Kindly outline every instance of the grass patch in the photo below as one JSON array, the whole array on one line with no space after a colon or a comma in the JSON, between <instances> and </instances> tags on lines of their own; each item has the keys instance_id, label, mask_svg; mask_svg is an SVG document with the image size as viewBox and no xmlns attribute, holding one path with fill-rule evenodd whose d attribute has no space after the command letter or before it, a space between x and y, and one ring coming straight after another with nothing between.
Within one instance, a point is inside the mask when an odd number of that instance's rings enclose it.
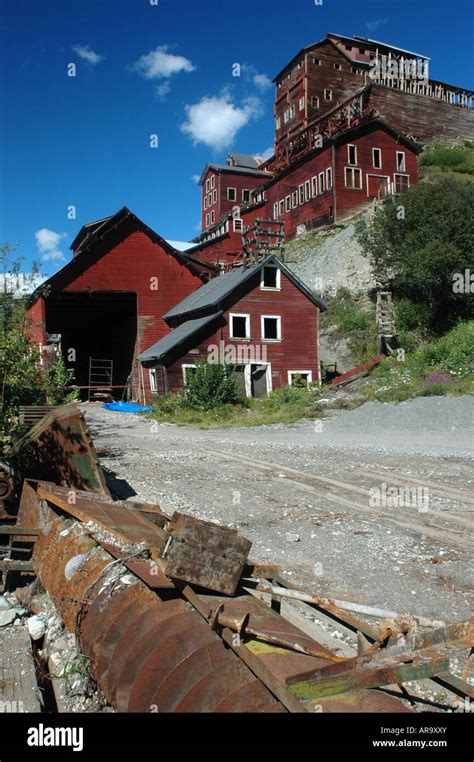
<instances>
[{"instance_id":1,"label":"grass patch","mask_svg":"<svg viewBox=\"0 0 474 762\"><path fill-rule=\"evenodd\" d=\"M423 153L420 159L420 166L439 169L443 172L453 172L459 175L469 175L474 176L474 142L469 140L465 140L459 143L453 144L446 141L438 141L428 146Z\"/></svg>"}]
</instances>

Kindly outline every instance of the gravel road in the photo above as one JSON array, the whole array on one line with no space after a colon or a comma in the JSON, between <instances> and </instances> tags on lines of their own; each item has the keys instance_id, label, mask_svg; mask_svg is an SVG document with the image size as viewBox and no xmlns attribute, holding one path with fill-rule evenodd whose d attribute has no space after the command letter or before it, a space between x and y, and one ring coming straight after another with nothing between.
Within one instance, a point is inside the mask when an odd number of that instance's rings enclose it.
<instances>
[{"instance_id":1,"label":"gravel road","mask_svg":"<svg viewBox=\"0 0 474 762\"><path fill-rule=\"evenodd\" d=\"M280 425L248 428L200 430L153 422L145 417L108 411L96 405L83 405L103 466L109 470L112 483L126 495L159 504L167 511L180 510L235 527L253 542L251 556L256 561L283 564L291 581L312 591L333 597L439 619L465 619L472 611L472 565L469 544L474 524L474 477L472 469L474 398L431 397L398 404L369 403L352 411L333 411L321 422L304 420L292 426ZM382 484L396 487L419 485L429 505L429 513L419 506L370 508L368 490L383 489Z\"/></svg>"}]
</instances>

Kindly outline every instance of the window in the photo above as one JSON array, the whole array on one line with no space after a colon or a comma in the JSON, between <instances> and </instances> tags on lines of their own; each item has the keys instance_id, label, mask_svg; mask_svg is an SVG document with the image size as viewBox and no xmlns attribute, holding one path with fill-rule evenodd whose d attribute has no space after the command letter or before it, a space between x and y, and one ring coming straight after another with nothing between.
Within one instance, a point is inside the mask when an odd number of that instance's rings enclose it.
<instances>
[{"instance_id":1,"label":"window","mask_svg":"<svg viewBox=\"0 0 474 762\"><path fill-rule=\"evenodd\" d=\"M308 387L309 384L312 383L312 371L308 370L295 370L291 371L288 371L288 386Z\"/></svg>"},{"instance_id":2,"label":"window","mask_svg":"<svg viewBox=\"0 0 474 762\"><path fill-rule=\"evenodd\" d=\"M319 173L319 190L320 194L321 194L325 192L325 174L326 173L323 172Z\"/></svg>"},{"instance_id":3,"label":"window","mask_svg":"<svg viewBox=\"0 0 474 762\"><path fill-rule=\"evenodd\" d=\"M231 314L229 315L230 337L234 339L250 339L250 315L242 314Z\"/></svg>"},{"instance_id":4,"label":"window","mask_svg":"<svg viewBox=\"0 0 474 762\"><path fill-rule=\"evenodd\" d=\"M356 146L349 143L348 148L348 164L352 165L356 165L357 163L357 153Z\"/></svg>"},{"instance_id":5,"label":"window","mask_svg":"<svg viewBox=\"0 0 474 762\"><path fill-rule=\"evenodd\" d=\"M362 189L362 181L361 170L353 168L346 167L345 172L345 185L347 188L358 189Z\"/></svg>"},{"instance_id":6,"label":"window","mask_svg":"<svg viewBox=\"0 0 474 762\"><path fill-rule=\"evenodd\" d=\"M212 225L215 221L215 212L213 209L210 214L210 221Z\"/></svg>"},{"instance_id":7,"label":"window","mask_svg":"<svg viewBox=\"0 0 474 762\"><path fill-rule=\"evenodd\" d=\"M397 171L400 172L405 172L406 170L405 153L403 152L398 152L397 150L396 155Z\"/></svg>"},{"instance_id":8,"label":"window","mask_svg":"<svg viewBox=\"0 0 474 762\"><path fill-rule=\"evenodd\" d=\"M261 275L261 279L260 288L264 290L266 289L275 290L279 290L281 282L281 275L280 271L278 267L271 265L269 265L262 268Z\"/></svg>"},{"instance_id":9,"label":"window","mask_svg":"<svg viewBox=\"0 0 474 762\"><path fill-rule=\"evenodd\" d=\"M230 201L235 201L236 199L237 194L236 192L236 188L231 188L230 186L227 190L227 199Z\"/></svg>"},{"instance_id":10,"label":"window","mask_svg":"<svg viewBox=\"0 0 474 762\"><path fill-rule=\"evenodd\" d=\"M214 189L215 185L215 177L213 174L210 178L210 188L213 189Z\"/></svg>"},{"instance_id":11,"label":"window","mask_svg":"<svg viewBox=\"0 0 474 762\"><path fill-rule=\"evenodd\" d=\"M157 385L156 368L149 368L149 373L150 389L152 393L156 393L158 390Z\"/></svg>"},{"instance_id":12,"label":"window","mask_svg":"<svg viewBox=\"0 0 474 762\"><path fill-rule=\"evenodd\" d=\"M289 212L291 208L291 197L289 194L285 199L285 212Z\"/></svg>"},{"instance_id":13,"label":"window","mask_svg":"<svg viewBox=\"0 0 474 762\"><path fill-rule=\"evenodd\" d=\"M357 74L361 74L361 70L360 69L356 67L352 67L352 73Z\"/></svg>"},{"instance_id":14,"label":"window","mask_svg":"<svg viewBox=\"0 0 474 762\"><path fill-rule=\"evenodd\" d=\"M234 218L233 221L233 228L234 232L241 232L243 229L243 224L241 219L239 218Z\"/></svg>"},{"instance_id":15,"label":"window","mask_svg":"<svg viewBox=\"0 0 474 762\"><path fill-rule=\"evenodd\" d=\"M342 68L341 64L339 63L335 63L334 65L334 69L337 70L341 70Z\"/></svg>"},{"instance_id":16,"label":"window","mask_svg":"<svg viewBox=\"0 0 474 762\"><path fill-rule=\"evenodd\" d=\"M304 203L304 185L300 185L299 188L299 203L302 204Z\"/></svg>"},{"instance_id":17,"label":"window","mask_svg":"<svg viewBox=\"0 0 474 762\"><path fill-rule=\"evenodd\" d=\"M268 341L281 341L281 316L269 316L261 315L261 339Z\"/></svg>"},{"instance_id":18,"label":"window","mask_svg":"<svg viewBox=\"0 0 474 762\"><path fill-rule=\"evenodd\" d=\"M314 197L318 195L318 180L317 176L314 176L312 179L312 196Z\"/></svg>"},{"instance_id":19,"label":"window","mask_svg":"<svg viewBox=\"0 0 474 762\"><path fill-rule=\"evenodd\" d=\"M361 49L360 47L359 52L361 55L365 55L366 53L366 49L362 48Z\"/></svg>"},{"instance_id":20,"label":"window","mask_svg":"<svg viewBox=\"0 0 474 762\"><path fill-rule=\"evenodd\" d=\"M274 203L273 208L273 215L274 219L277 219L278 217L278 203Z\"/></svg>"},{"instance_id":21,"label":"window","mask_svg":"<svg viewBox=\"0 0 474 762\"><path fill-rule=\"evenodd\" d=\"M209 192L210 188L210 179L207 179L206 182L206 192Z\"/></svg>"},{"instance_id":22,"label":"window","mask_svg":"<svg viewBox=\"0 0 474 762\"><path fill-rule=\"evenodd\" d=\"M326 171L326 189L328 190L332 189L332 184L333 186L332 179L332 168L328 168Z\"/></svg>"},{"instance_id":23,"label":"window","mask_svg":"<svg viewBox=\"0 0 474 762\"><path fill-rule=\"evenodd\" d=\"M281 118L279 115L276 119L276 130L282 129L281 128Z\"/></svg>"},{"instance_id":24,"label":"window","mask_svg":"<svg viewBox=\"0 0 474 762\"><path fill-rule=\"evenodd\" d=\"M209 227L209 220L210 216L208 212L206 215L206 228Z\"/></svg>"},{"instance_id":25,"label":"window","mask_svg":"<svg viewBox=\"0 0 474 762\"><path fill-rule=\"evenodd\" d=\"M409 188L409 176L407 175L395 174L395 193L399 193L405 191Z\"/></svg>"},{"instance_id":26,"label":"window","mask_svg":"<svg viewBox=\"0 0 474 762\"><path fill-rule=\"evenodd\" d=\"M295 116L295 106L294 104L290 106L290 119L294 118Z\"/></svg>"},{"instance_id":27,"label":"window","mask_svg":"<svg viewBox=\"0 0 474 762\"><path fill-rule=\"evenodd\" d=\"M351 51L352 50L352 46L348 45L345 45L345 49L348 51Z\"/></svg>"},{"instance_id":28,"label":"window","mask_svg":"<svg viewBox=\"0 0 474 762\"><path fill-rule=\"evenodd\" d=\"M299 109L300 111L304 110L305 106L305 100L304 96L299 99Z\"/></svg>"},{"instance_id":29,"label":"window","mask_svg":"<svg viewBox=\"0 0 474 762\"><path fill-rule=\"evenodd\" d=\"M295 208L298 206L298 191L294 191L292 194L292 207Z\"/></svg>"},{"instance_id":30,"label":"window","mask_svg":"<svg viewBox=\"0 0 474 762\"><path fill-rule=\"evenodd\" d=\"M242 190L242 200L244 203L248 203L250 200L250 190L246 189Z\"/></svg>"},{"instance_id":31,"label":"window","mask_svg":"<svg viewBox=\"0 0 474 762\"><path fill-rule=\"evenodd\" d=\"M207 209L207 196L208 195L204 196L204 209Z\"/></svg>"},{"instance_id":32,"label":"window","mask_svg":"<svg viewBox=\"0 0 474 762\"><path fill-rule=\"evenodd\" d=\"M310 180L306 180L304 185L305 189L305 201L308 201L311 197L310 184Z\"/></svg>"},{"instance_id":33,"label":"window","mask_svg":"<svg viewBox=\"0 0 474 762\"><path fill-rule=\"evenodd\" d=\"M312 96L311 101L311 105L313 109L318 109L319 107L319 97L317 96Z\"/></svg>"},{"instance_id":34,"label":"window","mask_svg":"<svg viewBox=\"0 0 474 762\"><path fill-rule=\"evenodd\" d=\"M190 377L196 373L196 365L190 364L182 364L183 382L186 386L189 382Z\"/></svg>"},{"instance_id":35,"label":"window","mask_svg":"<svg viewBox=\"0 0 474 762\"><path fill-rule=\"evenodd\" d=\"M212 204L212 193L209 193L207 197L208 201L207 200L207 205L209 208Z\"/></svg>"},{"instance_id":36,"label":"window","mask_svg":"<svg viewBox=\"0 0 474 762\"><path fill-rule=\"evenodd\" d=\"M280 216L284 214L285 203L284 200L281 200L279 203L279 214Z\"/></svg>"},{"instance_id":37,"label":"window","mask_svg":"<svg viewBox=\"0 0 474 762\"><path fill-rule=\"evenodd\" d=\"M289 111L288 109L284 111L284 123L286 124L288 122L289 118Z\"/></svg>"},{"instance_id":38,"label":"window","mask_svg":"<svg viewBox=\"0 0 474 762\"><path fill-rule=\"evenodd\" d=\"M313 58L313 63L316 65L320 66L321 64L321 60L317 58Z\"/></svg>"},{"instance_id":39,"label":"window","mask_svg":"<svg viewBox=\"0 0 474 762\"><path fill-rule=\"evenodd\" d=\"M332 90L328 89L324 89L324 99L327 101L332 101Z\"/></svg>"},{"instance_id":40,"label":"window","mask_svg":"<svg viewBox=\"0 0 474 762\"><path fill-rule=\"evenodd\" d=\"M217 202L217 191L215 188L212 192L212 202L213 204Z\"/></svg>"},{"instance_id":41,"label":"window","mask_svg":"<svg viewBox=\"0 0 474 762\"><path fill-rule=\"evenodd\" d=\"M382 160L381 149L377 148L373 148L372 150L373 158L373 167L377 169L381 169L382 167Z\"/></svg>"}]
</instances>

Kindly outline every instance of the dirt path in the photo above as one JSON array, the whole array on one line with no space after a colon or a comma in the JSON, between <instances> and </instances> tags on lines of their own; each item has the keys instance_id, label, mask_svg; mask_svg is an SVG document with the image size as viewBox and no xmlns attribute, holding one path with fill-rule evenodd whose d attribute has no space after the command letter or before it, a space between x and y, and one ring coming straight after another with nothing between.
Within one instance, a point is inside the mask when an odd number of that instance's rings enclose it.
<instances>
[{"instance_id":1,"label":"dirt path","mask_svg":"<svg viewBox=\"0 0 474 762\"><path fill-rule=\"evenodd\" d=\"M157 424L137 416L109 412L97 406L83 406L104 466L129 485L120 485L145 501L160 503L165 510L181 509L199 516L235 526L254 543L251 554L255 560L284 564L293 582L326 595L441 619L463 619L472 612L472 559L474 516L472 454L474 399L464 398L425 398L398 405L369 404L353 411L334 414L319 427L318 422L304 421L292 426L274 426L244 429L202 431ZM400 489L410 488L418 503L413 507L392 507L384 500L385 486Z\"/></svg>"}]
</instances>

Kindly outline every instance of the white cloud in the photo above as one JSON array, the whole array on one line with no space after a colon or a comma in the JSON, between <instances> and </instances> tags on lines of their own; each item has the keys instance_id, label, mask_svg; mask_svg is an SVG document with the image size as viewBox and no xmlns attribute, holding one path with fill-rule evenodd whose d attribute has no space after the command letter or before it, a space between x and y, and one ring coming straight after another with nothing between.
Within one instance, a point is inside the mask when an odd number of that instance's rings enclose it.
<instances>
[{"instance_id":1,"label":"white cloud","mask_svg":"<svg viewBox=\"0 0 474 762\"><path fill-rule=\"evenodd\" d=\"M273 147L269 147L263 152L257 155L266 160L272 157L274 153L274 151Z\"/></svg>"},{"instance_id":2,"label":"white cloud","mask_svg":"<svg viewBox=\"0 0 474 762\"><path fill-rule=\"evenodd\" d=\"M174 74L182 72L191 72L196 68L190 60L182 56L167 53L169 46L165 45L159 47L140 57L133 66L133 69L147 79L169 78Z\"/></svg>"},{"instance_id":3,"label":"white cloud","mask_svg":"<svg viewBox=\"0 0 474 762\"><path fill-rule=\"evenodd\" d=\"M192 175L191 179L197 184L199 184L200 179L200 175L194 174L196 175Z\"/></svg>"},{"instance_id":4,"label":"white cloud","mask_svg":"<svg viewBox=\"0 0 474 762\"><path fill-rule=\"evenodd\" d=\"M181 125L181 130L192 138L194 143L202 143L216 150L223 150L231 145L238 131L248 123L251 119L256 118L262 114L262 106L260 100L254 97L248 98L244 101L241 107L234 105L228 92L224 92L219 96L213 97L205 96L198 103L186 106L187 121Z\"/></svg>"},{"instance_id":5,"label":"white cloud","mask_svg":"<svg viewBox=\"0 0 474 762\"><path fill-rule=\"evenodd\" d=\"M57 233L46 228L42 228L35 232L36 243L38 250L42 255L42 261L55 260L64 260L65 258L64 254L60 251L59 246L60 242L66 237L66 233Z\"/></svg>"},{"instance_id":6,"label":"white cloud","mask_svg":"<svg viewBox=\"0 0 474 762\"><path fill-rule=\"evenodd\" d=\"M99 63L104 60L104 56L101 55L92 50L89 45L84 46L76 45L72 48L79 57L85 60L90 64L95 65Z\"/></svg>"},{"instance_id":7,"label":"white cloud","mask_svg":"<svg viewBox=\"0 0 474 762\"><path fill-rule=\"evenodd\" d=\"M253 81L256 86L262 90L264 90L272 87L272 82L270 78L265 74L258 74L258 73L253 76Z\"/></svg>"},{"instance_id":8,"label":"white cloud","mask_svg":"<svg viewBox=\"0 0 474 762\"><path fill-rule=\"evenodd\" d=\"M380 18L378 19L370 22L366 22L365 26L369 32L369 33L373 33L376 29L383 25L387 23L389 19L387 18Z\"/></svg>"},{"instance_id":9,"label":"white cloud","mask_svg":"<svg viewBox=\"0 0 474 762\"><path fill-rule=\"evenodd\" d=\"M156 93L160 99L160 100L164 100L167 94L169 93L171 85L169 80L165 80L165 82L154 89Z\"/></svg>"}]
</instances>

